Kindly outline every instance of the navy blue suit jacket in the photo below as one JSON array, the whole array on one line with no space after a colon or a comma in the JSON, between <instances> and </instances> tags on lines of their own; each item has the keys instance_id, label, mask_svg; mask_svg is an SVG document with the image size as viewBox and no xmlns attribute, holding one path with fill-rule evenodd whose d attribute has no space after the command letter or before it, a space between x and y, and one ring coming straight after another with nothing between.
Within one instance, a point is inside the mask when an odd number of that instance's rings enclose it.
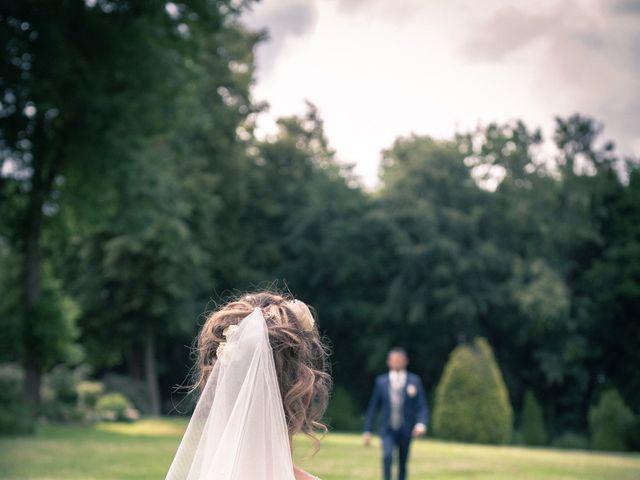
<instances>
[{"instance_id":1,"label":"navy blue suit jacket","mask_svg":"<svg viewBox=\"0 0 640 480\"><path fill-rule=\"evenodd\" d=\"M425 392L422 382L419 376L413 373L407 372L406 383L403 392L403 423L402 430L405 435L410 436L416 423L423 423L426 427L428 420L428 410ZM365 422L365 431L371 432L376 415L379 410L381 414L380 419L379 431L381 435L390 428L391 408L391 402L389 390L390 383L388 371L387 373L376 376L373 392L370 399Z\"/></svg>"}]
</instances>

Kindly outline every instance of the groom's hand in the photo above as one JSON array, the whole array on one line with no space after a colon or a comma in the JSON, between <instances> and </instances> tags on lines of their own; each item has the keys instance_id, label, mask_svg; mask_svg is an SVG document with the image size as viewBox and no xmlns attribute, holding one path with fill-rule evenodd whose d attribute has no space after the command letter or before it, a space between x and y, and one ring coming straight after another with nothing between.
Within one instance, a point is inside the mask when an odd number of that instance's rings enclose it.
<instances>
[{"instance_id":1,"label":"groom's hand","mask_svg":"<svg viewBox=\"0 0 640 480\"><path fill-rule=\"evenodd\" d=\"M426 426L423 424L419 423L414 426L412 433L412 437L415 438L422 436L426 434Z\"/></svg>"},{"instance_id":2,"label":"groom's hand","mask_svg":"<svg viewBox=\"0 0 640 480\"><path fill-rule=\"evenodd\" d=\"M364 445L365 447L369 447L371 444L371 433L367 432L366 431L363 435L363 439Z\"/></svg>"}]
</instances>

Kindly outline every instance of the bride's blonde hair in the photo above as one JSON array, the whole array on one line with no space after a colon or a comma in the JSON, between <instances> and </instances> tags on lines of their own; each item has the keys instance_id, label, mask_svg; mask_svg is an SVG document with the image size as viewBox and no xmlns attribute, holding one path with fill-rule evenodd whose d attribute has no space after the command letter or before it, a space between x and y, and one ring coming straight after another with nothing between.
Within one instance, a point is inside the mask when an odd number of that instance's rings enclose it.
<instances>
[{"instance_id":1,"label":"bride's blonde hair","mask_svg":"<svg viewBox=\"0 0 640 480\"><path fill-rule=\"evenodd\" d=\"M306 304L299 305L291 296L267 291L256 293L246 294L220 307L208 316L197 338L198 367L195 388L202 389L217 359L216 353L218 346L226 340L223 334L224 329L231 325L236 325L258 306L262 311L267 325L269 340L271 345L289 433L293 434L303 432L312 438L317 449L319 445L318 433L324 435L327 431L327 426L321 421L328 404L332 383L328 358L328 349L318 331L312 311Z\"/></svg>"}]
</instances>

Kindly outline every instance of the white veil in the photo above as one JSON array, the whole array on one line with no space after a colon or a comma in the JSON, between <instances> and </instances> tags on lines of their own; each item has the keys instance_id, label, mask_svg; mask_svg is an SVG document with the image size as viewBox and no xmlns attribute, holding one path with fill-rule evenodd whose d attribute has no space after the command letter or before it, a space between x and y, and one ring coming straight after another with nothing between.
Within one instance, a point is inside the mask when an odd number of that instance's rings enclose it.
<instances>
[{"instance_id":1,"label":"white veil","mask_svg":"<svg viewBox=\"0 0 640 480\"><path fill-rule=\"evenodd\" d=\"M183 438L165 480L295 480L288 431L266 324L261 309L257 307L227 334L227 341L220 353L198 401Z\"/></svg>"}]
</instances>

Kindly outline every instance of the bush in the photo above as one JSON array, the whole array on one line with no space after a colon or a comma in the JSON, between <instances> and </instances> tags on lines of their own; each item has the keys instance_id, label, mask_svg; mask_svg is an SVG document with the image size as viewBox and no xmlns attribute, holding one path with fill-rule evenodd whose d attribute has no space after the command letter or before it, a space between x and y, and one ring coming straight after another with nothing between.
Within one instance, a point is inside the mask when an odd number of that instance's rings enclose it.
<instances>
[{"instance_id":1,"label":"bush","mask_svg":"<svg viewBox=\"0 0 640 480\"><path fill-rule=\"evenodd\" d=\"M119 392L125 395L131 402L135 408L144 414L150 414L149 398L147 386L144 381L135 379L129 376L112 373L110 373L101 378L106 391L115 392Z\"/></svg>"},{"instance_id":2,"label":"bush","mask_svg":"<svg viewBox=\"0 0 640 480\"><path fill-rule=\"evenodd\" d=\"M525 444L522 433L520 429L513 429L512 434L510 441L510 444L515 445L523 445Z\"/></svg>"},{"instance_id":3,"label":"bush","mask_svg":"<svg viewBox=\"0 0 640 480\"><path fill-rule=\"evenodd\" d=\"M589 424L591 432L592 447L598 450L625 451L629 449L629 445L635 424L635 417L617 390L613 389L604 392L601 396L598 404L589 410Z\"/></svg>"},{"instance_id":4,"label":"bush","mask_svg":"<svg viewBox=\"0 0 640 480\"><path fill-rule=\"evenodd\" d=\"M630 450L636 451L640 451L640 415L636 415L633 428L630 436L629 443Z\"/></svg>"},{"instance_id":5,"label":"bush","mask_svg":"<svg viewBox=\"0 0 640 480\"><path fill-rule=\"evenodd\" d=\"M80 410L84 413L85 420L89 421L96 420L96 405L99 398L104 392L104 386L101 382L83 381L78 385L77 390Z\"/></svg>"},{"instance_id":6,"label":"bush","mask_svg":"<svg viewBox=\"0 0 640 480\"><path fill-rule=\"evenodd\" d=\"M34 418L23 395L24 372L19 366L12 364L4 364L0 366L0 434L11 434L32 433L35 429L35 423Z\"/></svg>"},{"instance_id":7,"label":"bush","mask_svg":"<svg viewBox=\"0 0 640 480\"><path fill-rule=\"evenodd\" d=\"M84 420L84 413L78 403L78 386L86 376L86 368L82 366L74 368L64 365L59 365L43 376L41 413L49 420L61 422L80 421Z\"/></svg>"},{"instance_id":8,"label":"bush","mask_svg":"<svg viewBox=\"0 0 640 480\"><path fill-rule=\"evenodd\" d=\"M573 432L567 432L554 439L552 446L556 448L567 449L576 449L585 450L589 449L589 441L587 437Z\"/></svg>"},{"instance_id":9,"label":"bush","mask_svg":"<svg viewBox=\"0 0 640 480\"><path fill-rule=\"evenodd\" d=\"M100 420L109 421L133 421L138 419L139 417L138 411L131 407L129 400L122 393L110 393L100 397L97 401L96 406L96 414Z\"/></svg>"},{"instance_id":10,"label":"bush","mask_svg":"<svg viewBox=\"0 0 640 480\"><path fill-rule=\"evenodd\" d=\"M521 430L523 442L527 445L544 445L547 441L547 437L544 424L544 419L542 409L531 390L526 390L524 398L524 402L522 414L522 425Z\"/></svg>"},{"instance_id":11,"label":"bush","mask_svg":"<svg viewBox=\"0 0 640 480\"><path fill-rule=\"evenodd\" d=\"M485 443L505 443L510 440L513 428L513 412L509 399L509 395L489 344L482 338L477 338L472 345L460 345L452 352L436 390L433 420L434 435L441 438L461 441Z\"/></svg>"},{"instance_id":12,"label":"bush","mask_svg":"<svg viewBox=\"0 0 640 480\"><path fill-rule=\"evenodd\" d=\"M336 386L333 393L333 397L330 403L326 416L331 427L336 430L351 431L359 431L362 429L363 421L360 411L353 400L351 396L345 388L341 386Z\"/></svg>"},{"instance_id":13,"label":"bush","mask_svg":"<svg viewBox=\"0 0 640 480\"><path fill-rule=\"evenodd\" d=\"M78 385L77 390L79 400L82 406L91 410L95 409L97 402L99 398L104 392L104 386L101 382L83 381Z\"/></svg>"}]
</instances>

